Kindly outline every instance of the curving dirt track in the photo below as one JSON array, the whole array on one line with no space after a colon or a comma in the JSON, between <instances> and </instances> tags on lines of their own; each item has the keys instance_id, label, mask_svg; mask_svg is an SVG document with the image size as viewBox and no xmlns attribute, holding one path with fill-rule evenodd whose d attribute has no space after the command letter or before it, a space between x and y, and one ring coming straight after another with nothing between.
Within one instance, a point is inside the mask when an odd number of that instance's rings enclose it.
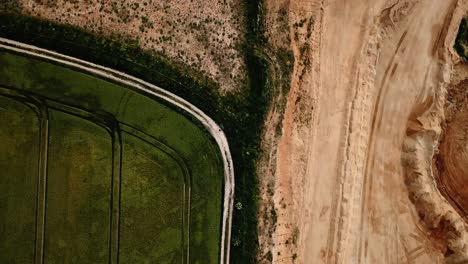
<instances>
[{"instance_id":1,"label":"curving dirt track","mask_svg":"<svg viewBox=\"0 0 468 264\"><path fill-rule=\"evenodd\" d=\"M202 124L215 140L219 147L223 162L224 168L224 189L221 240L220 251L220 259L219 263L229 263L231 229L234 192L234 174L232 158L227 140L224 133L218 125L207 115L193 105L181 98L163 89L139 79L121 72L68 56L4 38L0 38L0 48L52 61L102 77L106 78L158 97L185 111L194 117Z\"/></svg>"},{"instance_id":2,"label":"curving dirt track","mask_svg":"<svg viewBox=\"0 0 468 264\"><path fill-rule=\"evenodd\" d=\"M462 0L364 0L310 1L292 0L284 2L288 5L293 49L296 58L293 79L283 121L283 132L278 146L274 202L278 211L278 225L272 237L275 246L271 249L274 263L445 263L466 263L468 259L466 225L437 190L432 173L431 161L437 146L444 114L439 110L445 99L446 90L454 78L454 68L459 61L452 48L461 18L467 12L468 1ZM314 21L310 32L294 23L310 17ZM281 206L280 201L289 205Z\"/></svg>"}]
</instances>

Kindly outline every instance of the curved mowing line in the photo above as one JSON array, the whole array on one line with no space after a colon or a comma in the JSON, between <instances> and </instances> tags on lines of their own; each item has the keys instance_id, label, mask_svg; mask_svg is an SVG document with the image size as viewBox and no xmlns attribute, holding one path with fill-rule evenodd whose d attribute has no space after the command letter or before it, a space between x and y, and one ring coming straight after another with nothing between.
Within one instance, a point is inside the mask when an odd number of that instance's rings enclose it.
<instances>
[{"instance_id":1,"label":"curved mowing line","mask_svg":"<svg viewBox=\"0 0 468 264\"><path fill-rule=\"evenodd\" d=\"M230 244L233 204L234 188L234 174L233 163L227 139L220 127L208 116L199 109L182 98L154 85L137 78L121 72L102 66L58 53L22 43L3 38L0 38L0 48L24 54L57 62L72 68L78 69L115 82L132 87L147 94L153 95L171 104L176 107L180 108L194 117L204 126L215 140L220 150L222 156L224 168L224 197L222 226L220 264L229 263L230 253Z\"/></svg>"}]
</instances>

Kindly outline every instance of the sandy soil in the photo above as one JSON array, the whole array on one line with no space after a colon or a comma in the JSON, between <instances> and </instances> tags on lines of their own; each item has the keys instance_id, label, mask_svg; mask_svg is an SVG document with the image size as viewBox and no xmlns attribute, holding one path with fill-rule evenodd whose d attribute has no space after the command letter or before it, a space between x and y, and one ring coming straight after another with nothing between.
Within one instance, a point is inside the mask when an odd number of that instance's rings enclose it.
<instances>
[{"instance_id":1,"label":"sandy soil","mask_svg":"<svg viewBox=\"0 0 468 264\"><path fill-rule=\"evenodd\" d=\"M193 70L209 77L219 84L223 92L235 92L244 87L246 70L241 51L245 31L244 14L241 7L243 1L237 0L213 0L197 1L175 0L19 0L24 13L62 23L75 25L89 31L108 36L121 36L138 41L139 45L145 49L158 52L175 62L187 66Z\"/></svg>"},{"instance_id":2,"label":"sandy soil","mask_svg":"<svg viewBox=\"0 0 468 264\"><path fill-rule=\"evenodd\" d=\"M467 9L467 0L427 0L423 1L401 0L311 1L291 0L286 2L288 6L291 39L296 61L293 78L284 116L282 134L278 146L270 151L276 155L276 168L269 171L275 174L261 184L274 184L273 207L278 213L276 228L266 230L260 226L260 241L270 240L261 247L260 260L269 250L273 263L445 263L465 263L468 259L466 224L442 196L436 187L431 162L437 148L444 113L443 108L447 87L451 84L457 59L451 49L460 20ZM267 5L275 5L276 1L267 1ZM307 23L313 21L310 32Z\"/></svg>"}]
</instances>

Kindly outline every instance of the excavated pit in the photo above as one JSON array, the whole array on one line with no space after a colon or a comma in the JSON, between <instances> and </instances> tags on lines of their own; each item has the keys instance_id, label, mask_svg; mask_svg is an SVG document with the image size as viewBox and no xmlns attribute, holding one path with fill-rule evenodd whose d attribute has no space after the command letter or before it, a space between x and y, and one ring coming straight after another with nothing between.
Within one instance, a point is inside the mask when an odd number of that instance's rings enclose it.
<instances>
[{"instance_id":1,"label":"excavated pit","mask_svg":"<svg viewBox=\"0 0 468 264\"><path fill-rule=\"evenodd\" d=\"M436 180L440 191L449 202L459 213L463 218L466 223L468 219L468 126L468 80L464 80L448 90L447 99L444 109L445 117L445 122L442 124L443 132L440 142L439 153L434 156L433 169Z\"/></svg>"},{"instance_id":2,"label":"excavated pit","mask_svg":"<svg viewBox=\"0 0 468 264\"><path fill-rule=\"evenodd\" d=\"M450 47L455 39L456 47L460 43L466 43L464 27L458 26L468 7L465 2L463 8L453 13L453 22L448 26L445 44L439 51L438 55L441 60L438 74L434 75L433 82L426 93L420 96L418 102L414 105L408 121L405 140L403 145L402 162L405 172L405 182L409 192L409 197L415 206L420 218L429 231L429 235L438 246L440 251L444 256L444 263L456 264L461 263L468 263L468 227L467 223L468 201L468 77L468 68L466 64L466 57L458 50L458 56Z\"/></svg>"}]
</instances>

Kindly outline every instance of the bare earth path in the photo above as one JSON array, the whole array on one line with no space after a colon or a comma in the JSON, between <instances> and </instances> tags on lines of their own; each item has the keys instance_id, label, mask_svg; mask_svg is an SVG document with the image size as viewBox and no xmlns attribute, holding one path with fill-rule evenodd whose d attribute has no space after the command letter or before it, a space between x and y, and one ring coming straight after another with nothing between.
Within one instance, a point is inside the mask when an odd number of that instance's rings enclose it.
<instances>
[{"instance_id":1,"label":"bare earth path","mask_svg":"<svg viewBox=\"0 0 468 264\"><path fill-rule=\"evenodd\" d=\"M416 105L431 106L432 102L450 81L453 65L451 49L461 16L467 11L467 0L398 0L314 1L292 0L288 4L292 37L298 32L299 37L293 37L292 47L296 58L294 75L283 122L283 132L277 150L276 182L274 199L278 213L278 223L273 238L275 246L271 249L274 263L445 263L444 254L453 249L425 225L420 217L405 183L405 171L402 165L402 152L410 116L427 109L417 109ZM307 38L306 28L292 24L313 17L312 30ZM467 243L461 245L460 254L468 252ZM290 205L286 207L279 205L285 201Z\"/></svg>"}]
</instances>

